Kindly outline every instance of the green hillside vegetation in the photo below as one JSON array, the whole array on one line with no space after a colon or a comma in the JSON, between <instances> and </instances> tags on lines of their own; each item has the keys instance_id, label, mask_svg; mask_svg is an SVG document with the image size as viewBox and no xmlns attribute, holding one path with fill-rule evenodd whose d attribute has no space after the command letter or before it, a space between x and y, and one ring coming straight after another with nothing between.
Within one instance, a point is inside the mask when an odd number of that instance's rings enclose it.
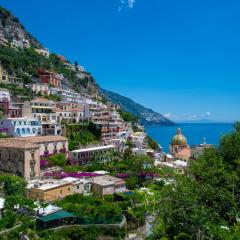
<instances>
[{"instance_id":1,"label":"green hillside vegetation","mask_svg":"<svg viewBox=\"0 0 240 240\"><path fill-rule=\"evenodd\" d=\"M27 84L32 82L32 77L38 77L37 72L39 68L43 68L48 70L52 70L60 74L63 74L65 78L69 79L69 83L76 91L81 91L81 89L87 89L89 82L93 86L93 90L95 85L95 81L93 77L87 73L81 78L76 77L77 71L69 70L64 64L64 63L59 60L55 54L50 54L49 58L44 57L38 54L33 48L25 49L19 49L3 46L1 46L0 51L0 60L3 66L8 72L11 75L15 75L17 77L22 79L23 83Z\"/></svg>"},{"instance_id":2,"label":"green hillside vegetation","mask_svg":"<svg viewBox=\"0 0 240 240\"><path fill-rule=\"evenodd\" d=\"M161 193L161 198L158 199L156 209L156 222L153 236L148 239L204 239L227 240L235 240L240 239L240 182L239 178L240 174L240 123L237 123L233 132L227 135L222 138L218 149L207 149L204 154L196 161L192 161L187 175L176 177L176 185L168 185L164 187Z\"/></svg>"}]
</instances>

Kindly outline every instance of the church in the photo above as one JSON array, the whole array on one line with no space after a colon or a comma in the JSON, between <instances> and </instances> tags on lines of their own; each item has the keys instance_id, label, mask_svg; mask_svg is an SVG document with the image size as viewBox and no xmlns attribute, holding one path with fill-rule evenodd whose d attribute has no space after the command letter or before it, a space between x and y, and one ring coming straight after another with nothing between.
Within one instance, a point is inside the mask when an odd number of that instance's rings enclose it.
<instances>
[{"instance_id":1,"label":"church","mask_svg":"<svg viewBox=\"0 0 240 240\"><path fill-rule=\"evenodd\" d=\"M175 136L174 135L169 146L170 153L173 155L174 155L185 148L189 147L188 146L187 143L187 139L182 133L181 129L179 128L178 127L177 132Z\"/></svg>"}]
</instances>

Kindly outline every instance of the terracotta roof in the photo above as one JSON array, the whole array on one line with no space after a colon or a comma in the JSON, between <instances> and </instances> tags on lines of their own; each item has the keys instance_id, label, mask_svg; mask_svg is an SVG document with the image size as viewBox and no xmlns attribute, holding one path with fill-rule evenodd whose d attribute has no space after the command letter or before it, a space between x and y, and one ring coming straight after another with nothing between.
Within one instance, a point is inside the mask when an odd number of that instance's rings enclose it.
<instances>
[{"instance_id":1,"label":"terracotta roof","mask_svg":"<svg viewBox=\"0 0 240 240\"><path fill-rule=\"evenodd\" d=\"M50 102L52 101L45 98L36 98L31 101L32 102Z\"/></svg>"},{"instance_id":2,"label":"terracotta roof","mask_svg":"<svg viewBox=\"0 0 240 240\"><path fill-rule=\"evenodd\" d=\"M189 148L185 148L181 150L175 154L176 158L178 156L191 157L191 149Z\"/></svg>"},{"instance_id":3,"label":"terracotta roof","mask_svg":"<svg viewBox=\"0 0 240 240\"><path fill-rule=\"evenodd\" d=\"M73 108L69 110L69 111L73 112L71 111L75 112L78 111L76 112L83 111L84 110L83 106L82 108L78 107L80 108Z\"/></svg>"},{"instance_id":4,"label":"terracotta roof","mask_svg":"<svg viewBox=\"0 0 240 240\"><path fill-rule=\"evenodd\" d=\"M0 147L9 148L21 148L25 149L32 148L39 148L39 146L38 145L33 143L26 140L23 140L19 141L18 139L14 138L8 138L4 139L0 139Z\"/></svg>"},{"instance_id":5,"label":"terracotta roof","mask_svg":"<svg viewBox=\"0 0 240 240\"><path fill-rule=\"evenodd\" d=\"M19 138L15 138L15 139L23 141L24 140L34 143L52 142L59 141L67 141L67 138L63 137L64 136L52 135L48 135L44 136L35 136L31 137Z\"/></svg>"}]
</instances>

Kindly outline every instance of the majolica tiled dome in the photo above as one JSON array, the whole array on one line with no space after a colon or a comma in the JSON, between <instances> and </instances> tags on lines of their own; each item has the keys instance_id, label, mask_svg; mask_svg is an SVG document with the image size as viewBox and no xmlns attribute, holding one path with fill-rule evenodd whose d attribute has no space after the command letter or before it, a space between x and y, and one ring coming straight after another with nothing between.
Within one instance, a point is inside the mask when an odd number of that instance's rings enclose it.
<instances>
[{"instance_id":1,"label":"majolica tiled dome","mask_svg":"<svg viewBox=\"0 0 240 240\"><path fill-rule=\"evenodd\" d=\"M186 146L187 144L187 140L185 136L181 133L181 129L179 127L176 134L172 139L171 144L174 145Z\"/></svg>"}]
</instances>

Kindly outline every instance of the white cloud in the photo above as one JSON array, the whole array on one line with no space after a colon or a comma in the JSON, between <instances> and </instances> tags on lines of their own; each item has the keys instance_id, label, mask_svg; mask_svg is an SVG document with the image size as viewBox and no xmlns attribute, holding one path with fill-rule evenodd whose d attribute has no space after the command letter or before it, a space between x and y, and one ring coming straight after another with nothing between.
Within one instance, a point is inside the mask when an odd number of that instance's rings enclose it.
<instances>
[{"instance_id":1,"label":"white cloud","mask_svg":"<svg viewBox=\"0 0 240 240\"><path fill-rule=\"evenodd\" d=\"M128 0L128 6L129 8L133 8L136 1L137 0Z\"/></svg>"},{"instance_id":2,"label":"white cloud","mask_svg":"<svg viewBox=\"0 0 240 240\"><path fill-rule=\"evenodd\" d=\"M119 1L118 12L121 12L124 8L128 8L132 9L134 6L136 2L136 0L121 0Z\"/></svg>"},{"instance_id":3,"label":"white cloud","mask_svg":"<svg viewBox=\"0 0 240 240\"><path fill-rule=\"evenodd\" d=\"M211 113L210 112L206 112L205 115L205 116L210 117L211 115Z\"/></svg>"}]
</instances>

